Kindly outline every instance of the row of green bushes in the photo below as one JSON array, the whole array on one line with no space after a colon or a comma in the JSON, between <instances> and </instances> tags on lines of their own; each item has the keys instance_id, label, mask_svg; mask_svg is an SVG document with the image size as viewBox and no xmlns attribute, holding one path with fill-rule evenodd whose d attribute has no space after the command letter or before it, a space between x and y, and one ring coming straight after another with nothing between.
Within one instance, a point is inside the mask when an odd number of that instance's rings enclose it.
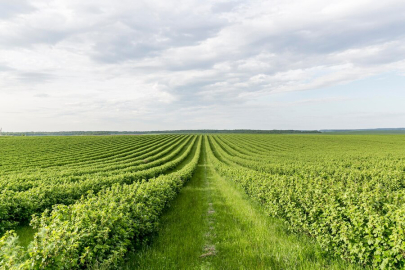
<instances>
[{"instance_id":1,"label":"row of green bushes","mask_svg":"<svg viewBox=\"0 0 405 270\"><path fill-rule=\"evenodd\" d=\"M135 242L139 242L156 229L159 217L168 202L174 198L184 182L191 178L199 160L201 148L201 138L199 138L196 151L192 160L178 171L167 175L163 175L148 181L137 182L130 185L122 185L116 184L109 188L104 189L97 194L91 193L70 206L62 205L55 206L52 211L46 211L39 217L34 218L32 223L38 230L33 241L26 250L19 246L16 234L12 231L7 232L0 240L0 269L70 269L93 268L116 268L123 260L128 250Z\"/></svg>"},{"instance_id":2,"label":"row of green bushes","mask_svg":"<svg viewBox=\"0 0 405 270\"><path fill-rule=\"evenodd\" d=\"M52 184L52 181L42 181L35 187L22 192L16 192L12 190L2 190L0 194L0 233L13 228L19 223L29 221L31 214L40 213L56 204L72 204L84 194L90 191L97 192L102 189L116 183L123 184L123 183L130 184L133 182L158 176L175 167L185 159L191 151L195 142L196 138L195 136L187 140L178 147L163 157L144 165L138 166L138 171L132 172L120 172L110 177L94 175L87 179L79 181L73 181L67 178L65 182Z\"/></svg>"},{"instance_id":3,"label":"row of green bushes","mask_svg":"<svg viewBox=\"0 0 405 270\"><path fill-rule=\"evenodd\" d=\"M102 159L98 157L92 157L90 152L86 161L80 163L79 158L76 162L65 165L62 161L56 164L54 163L51 167L47 167L43 162L33 161L31 166L25 169L16 167L14 172L4 172L0 180L0 187L3 189L8 189L17 191L21 191L25 188L29 188L41 185L43 181L47 183L66 182L65 180L80 181L93 175L106 176L117 174L117 171L133 171L138 170L140 165L145 167L145 161L154 161L159 159L172 152L173 149L176 148L189 138L184 137L173 140L167 141L163 139L159 144L150 143L149 145L134 150L129 148L126 153L115 152L114 148L102 150L105 152ZM120 157L124 154L126 156Z\"/></svg>"},{"instance_id":4,"label":"row of green bushes","mask_svg":"<svg viewBox=\"0 0 405 270\"><path fill-rule=\"evenodd\" d=\"M375 182L371 185L356 178L345 179L343 183L338 183L336 179L328 179L318 175L299 173L291 175L273 174L258 171L241 165L232 161L233 156L226 152L221 144L211 138L207 148L209 159L219 174L239 184L245 190L248 195L263 205L267 213L272 216L284 219L292 230L305 233L315 238L325 250L339 256L348 261L383 269L403 269L405 265L405 206L404 202L405 192L403 188L394 189L385 187L382 183ZM300 169L305 172L305 166Z\"/></svg>"}]
</instances>

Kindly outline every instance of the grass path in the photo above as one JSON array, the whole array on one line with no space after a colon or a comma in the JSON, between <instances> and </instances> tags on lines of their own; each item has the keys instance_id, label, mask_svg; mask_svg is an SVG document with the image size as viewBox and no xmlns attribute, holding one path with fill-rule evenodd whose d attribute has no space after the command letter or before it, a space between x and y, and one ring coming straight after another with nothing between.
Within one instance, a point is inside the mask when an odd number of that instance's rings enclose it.
<instances>
[{"instance_id":1,"label":"grass path","mask_svg":"<svg viewBox=\"0 0 405 270\"><path fill-rule=\"evenodd\" d=\"M209 188L206 181L204 162L200 159L200 163L197 168L192 179L183 187L178 195L161 219L161 225L156 236L152 237L151 244L145 246L140 250L135 253L130 253L128 263L123 269L199 269L201 264L199 257L202 255L205 242L204 232L208 230L208 219L207 219Z\"/></svg>"},{"instance_id":2,"label":"grass path","mask_svg":"<svg viewBox=\"0 0 405 270\"><path fill-rule=\"evenodd\" d=\"M202 158L194 176L185 186L162 217L159 231L152 239L150 244L145 246L140 250L130 255L124 269L326 269L355 269L356 266L348 265L338 259L331 259L323 253L319 247L308 237L288 233L284 224L279 220L267 217L262 210L260 206L250 201L248 197L233 183L222 178L210 167L203 144Z\"/></svg>"}]
</instances>

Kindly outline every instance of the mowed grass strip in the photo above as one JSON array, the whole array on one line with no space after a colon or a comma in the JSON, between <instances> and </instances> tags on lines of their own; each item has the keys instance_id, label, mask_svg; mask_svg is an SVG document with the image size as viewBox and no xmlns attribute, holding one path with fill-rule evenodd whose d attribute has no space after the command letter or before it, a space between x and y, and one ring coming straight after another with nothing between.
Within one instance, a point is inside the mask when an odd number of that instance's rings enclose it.
<instances>
[{"instance_id":1,"label":"mowed grass strip","mask_svg":"<svg viewBox=\"0 0 405 270\"><path fill-rule=\"evenodd\" d=\"M129 254L128 259L128 263L122 268L127 269L194 269L199 268L201 263L199 256L203 253L202 248L205 240L202 232L206 231L208 227L206 215L208 207L207 197L209 192L207 184L205 183L204 166L203 162L200 157L200 162L192 178L182 189L165 213L161 218L161 225L156 235L152 237L151 243L143 246L140 250Z\"/></svg>"}]
</instances>

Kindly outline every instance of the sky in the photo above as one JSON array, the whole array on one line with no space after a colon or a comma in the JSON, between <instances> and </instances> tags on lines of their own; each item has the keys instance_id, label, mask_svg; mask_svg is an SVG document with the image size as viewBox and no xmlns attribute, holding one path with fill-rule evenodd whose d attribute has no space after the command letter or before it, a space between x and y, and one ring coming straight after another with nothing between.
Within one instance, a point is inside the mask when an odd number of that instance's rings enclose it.
<instances>
[{"instance_id":1,"label":"sky","mask_svg":"<svg viewBox=\"0 0 405 270\"><path fill-rule=\"evenodd\" d=\"M230 1L220 0L158 0L139 1L117 0L0 0L0 126L5 131L45 131L106 130L129 131L189 129L346 129L405 127L405 0L370 1L362 0L325 1L321 0Z\"/></svg>"}]
</instances>

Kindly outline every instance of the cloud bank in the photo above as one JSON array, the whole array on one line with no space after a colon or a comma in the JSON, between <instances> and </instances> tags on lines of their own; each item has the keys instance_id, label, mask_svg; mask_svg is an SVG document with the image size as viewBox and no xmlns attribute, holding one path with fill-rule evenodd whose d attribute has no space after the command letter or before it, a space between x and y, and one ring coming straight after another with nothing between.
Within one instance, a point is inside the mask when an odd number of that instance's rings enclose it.
<instances>
[{"instance_id":1,"label":"cloud bank","mask_svg":"<svg viewBox=\"0 0 405 270\"><path fill-rule=\"evenodd\" d=\"M377 1L346 1L332 2L316 0L258 1L163 1L59 0L49 1L37 0L27 1L0 1L0 126L10 131L49 130L127 130L214 128L296 129L331 128L362 128L400 125L405 118L405 111L396 105L388 106L389 100L379 109L372 108L375 100L366 98L382 96L387 89L375 89L358 93L352 82L370 80L388 73L401 77L405 74L405 2L397 0ZM405 100L405 95L398 91L392 101ZM402 80L389 89L401 87ZM341 86L343 91L329 89Z\"/></svg>"}]
</instances>

